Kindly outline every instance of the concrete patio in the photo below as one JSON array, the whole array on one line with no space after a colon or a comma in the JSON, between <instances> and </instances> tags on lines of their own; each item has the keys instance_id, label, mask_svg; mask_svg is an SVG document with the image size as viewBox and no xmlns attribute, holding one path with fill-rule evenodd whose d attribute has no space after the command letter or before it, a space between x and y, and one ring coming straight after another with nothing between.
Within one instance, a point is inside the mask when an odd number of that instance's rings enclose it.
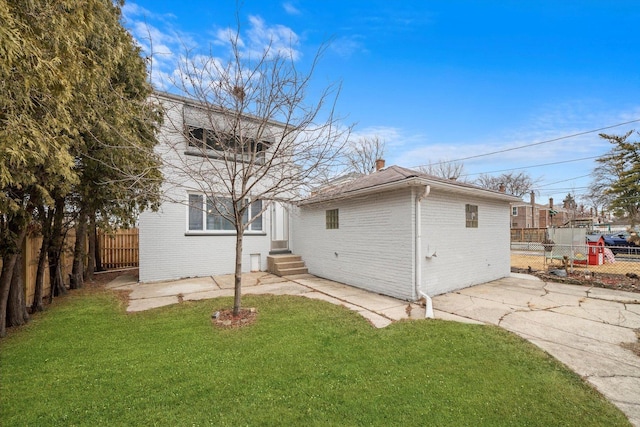
<instances>
[{"instance_id":1,"label":"concrete patio","mask_svg":"<svg viewBox=\"0 0 640 427\"><path fill-rule=\"evenodd\" d=\"M401 319L425 318L425 309L419 305L403 301L307 274L282 277L263 272L243 274L242 295L261 294L288 295L297 295L320 300L343 306L357 312L367 319L374 327L381 328ZM177 303L181 301L209 299L234 295L234 275L183 279L169 282L137 283L134 276L121 276L106 286L111 289L130 290L128 312L136 312ZM460 318L443 313L443 316L456 318L461 321L470 321L472 320Z\"/></svg>"},{"instance_id":2,"label":"concrete patio","mask_svg":"<svg viewBox=\"0 0 640 427\"><path fill-rule=\"evenodd\" d=\"M627 347L638 343L640 328L640 294L574 285L544 282L530 275L514 275L510 277L435 297L434 306L438 312L445 312L486 323L500 326L528 340L552 355L586 380L627 415L633 425L640 426L640 358Z\"/></svg>"}]
</instances>

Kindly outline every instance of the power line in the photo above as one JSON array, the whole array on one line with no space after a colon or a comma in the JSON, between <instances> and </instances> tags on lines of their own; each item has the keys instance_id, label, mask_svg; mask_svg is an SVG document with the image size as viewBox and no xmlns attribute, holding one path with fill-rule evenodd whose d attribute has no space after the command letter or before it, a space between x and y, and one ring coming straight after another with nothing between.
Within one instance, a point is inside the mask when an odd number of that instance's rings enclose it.
<instances>
[{"instance_id":1,"label":"power line","mask_svg":"<svg viewBox=\"0 0 640 427\"><path fill-rule=\"evenodd\" d=\"M584 189L590 188L587 186L578 186L580 187L576 187L552 188L544 189L544 192L546 193L553 192L568 191Z\"/></svg>"},{"instance_id":2,"label":"power line","mask_svg":"<svg viewBox=\"0 0 640 427\"><path fill-rule=\"evenodd\" d=\"M640 119L636 119L620 123L591 130L579 132L574 134L564 136L543 141L527 144L520 146L509 148L487 153L451 160L447 160L438 163L451 163L488 156L521 149L540 145L558 141L584 135L601 131L637 122L640 122ZM416 168L428 165L419 165L412 168Z\"/></svg>"},{"instance_id":3,"label":"power line","mask_svg":"<svg viewBox=\"0 0 640 427\"><path fill-rule=\"evenodd\" d=\"M545 187L556 184L574 180L591 176L591 174L588 174L584 175L562 180L538 186L540 188Z\"/></svg>"},{"instance_id":4,"label":"power line","mask_svg":"<svg viewBox=\"0 0 640 427\"><path fill-rule=\"evenodd\" d=\"M582 158L563 161L554 162L542 164L526 166L522 167L499 170L494 171L473 173L462 175L460 175L465 177L475 175L488 174L511 171L516 170L533 168L554 165L568 163L587 160L593 159L601 157L601 155L593 156Z\"/></svg>"}]
</instances>

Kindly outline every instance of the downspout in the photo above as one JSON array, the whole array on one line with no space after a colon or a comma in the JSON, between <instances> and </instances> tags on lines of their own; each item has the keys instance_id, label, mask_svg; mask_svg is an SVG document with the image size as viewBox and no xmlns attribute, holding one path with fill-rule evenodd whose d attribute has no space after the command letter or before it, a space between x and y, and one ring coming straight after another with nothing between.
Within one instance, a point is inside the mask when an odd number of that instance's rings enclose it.
<instances>
[{"instance_id":1,"label":"downspout","mask_svg":"<svg viewBox=\"0 0 640 427\"><path fill-rule=\"evenodd\" d=\"M431 297L421 290L422 274L421 262L422 258L421 248L422 240L421 201L429 195L430 191L430 186L426 185L423 192L419 193L416 199L415 216L416 214L415 227L416 232L415 239L415 248L416 260L415 264L416 268L415 277L415 290L417 295L425 298L426 307L425 310L425 318L434 318L432 301Z\"/></svg>"}]
</instances>

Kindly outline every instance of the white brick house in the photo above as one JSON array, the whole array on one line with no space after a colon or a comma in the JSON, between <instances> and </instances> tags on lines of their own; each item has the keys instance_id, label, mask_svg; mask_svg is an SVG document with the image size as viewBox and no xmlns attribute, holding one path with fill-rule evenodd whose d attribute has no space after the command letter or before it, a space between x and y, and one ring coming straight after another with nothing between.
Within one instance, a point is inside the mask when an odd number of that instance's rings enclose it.
<instances>
[{"instance_id":1,"label":"white brick house","mask_svg":"<svg viewBox=\"0 0 640 427\"><path fill-rule=\"evenodd\" d=\"M224 128L225 114L212 112L211 107L204 109L192 100L170 94L156 93L155 97L164 108L165 119L158 136L159 142L156 150L163 160L163 201L158 212L144 211L139 217L139 278L141 282L147 282L233 273L235 264L235 230L232 224L210 208L215 203L224 205L226 189L222 183L210 178L207 183L198 181L197 177L206 176L206 172L188 173L185 169L202 164L215 165L222 155L216 144L228 144L220 130ZM247 201L250 205L248 218L252 218L265 209L247 228L244 235L242 257L243 271L266 270L266 258L270 251L288 249L289 230L288 211L283 205L253 198ZM253 127L260 130L255 142L260 155L269 157L269 148L276 135L283 135L283 124L263 121ZM211 197L216 191L216 184L220 189L218 196ZM242 129L252 129L246 123Z\"/></svg>"},{"instance_id":2,"label":"white brick house","mask_svg":"<svg viewBox=\"0 0 640 427\"><path fill-rule=\"evenodd\" d=\"M510 203L520 200L504 194L449 180L441 179L393 165L369 175L338 184L292 208L280 203L249 197L250 217L263 212L246 229L243 242L242 262L243 272L267 269L267 256L271 253L291 250L302 256L311 274L406 300L418 300L423 294L434 295L507 276L510 271ZM212 130L224 119L224 114L203 114L199 106L188 99L166 94L155 94L165 110L165 119L159 135L158 154L163 158L165 182L163 186L164 199L158 212L145 211L139 217L140 243L139 281L147 282L233 273L235 264L235 229L209 206L217 203L225 205L224 195L211 197L216 191L214 179L205 186L190 174L181 174L188 166L216 163L221 153L215 149L223 133L210 138ZM282 124L268 121L254 145L268 159L271 142L284 133Z\"/></svg>"},{"instance_id":3,"label":"white brick house","mask_svg":"<svg viewBox=\"0 0 640 427\"><path fill-rule=\"evenodd\" d=\"M396 166L392 166L348 183L327 193L321 193L301 203L292 218L293 251L305 260L310 273L329 279L405 300L418 300L424 295L435 295L508 276L510 272L510 204L519 198L465 184L434 177Z\"/></svg>"}]
</instances>

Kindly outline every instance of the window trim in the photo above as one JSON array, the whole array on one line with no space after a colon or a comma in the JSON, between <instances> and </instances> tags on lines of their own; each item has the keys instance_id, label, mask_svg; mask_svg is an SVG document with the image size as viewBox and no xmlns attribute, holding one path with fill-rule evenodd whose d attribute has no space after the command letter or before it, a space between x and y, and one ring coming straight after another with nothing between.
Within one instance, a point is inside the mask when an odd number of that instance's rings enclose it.
<instances>
[{"instance_id":1,"label":"window trim","mask_svg":"<svg viewBox=\"0 0 640 427\"><path fill-rule=\"evenodd\" d=\"M479 228L479 210L478 205L471 204L467 203L469 204L465 204L465 228ZM475 218L474 216L475 213Z\"/></svg>"},{"instance_id":2,"label":"window trim","mask_svg":"<svg viewBox=\"0 0 640 427\"><path fill-rule=\"evenodd\" d=\"M185 125L186 145L185 155L211 158L218 159L225 159L225 149L220 143L219 139L216 139L213 131L204 127L189 125ZM264 164L266 156L266 152L270 145L267 141L257 141L251 138L247 138L251 151L242 154L238 152L229 151L228 153L234 156L231 160L246 163L250 163L254 145L256 148L254 163ZM201 140L191 136L194 132L202 133ZM231 141L233 136L225 133L226 141Z\"/></svg>"},{"instance_id":3,"label":"window trim","mask_svg":"<svg viewBox=\"0 0 640 427\"><path fill-rule=\"evenodd\" d=\"M337 208L335 209L329 209L325 210L325 229L329 230L334 229L339 229L339 209Z\"/></svg>"},{"instance_id":4,"label":"window trim","mask_svg":"<svg viewBox=\"0 0 640 427\"><path fill-rule=\"evenodd\" d=\"M221 229L207 229L207 212L206 205L214 200L221 201L230 201L230 197L218 196L211 197L199 192L188 192L187 199L188 200L186 212L186 228L185 235L190 236L215 235L231 235L235 236L236 232L235 228L229 230ZM243 235L256 235L263 236L267 235L264 222L266 218L263 211L245 230ZM202 229L190 229L191 223L191 213L192 205L191 200L192 196L200 197L202 205L201 209L201 218L199 222L202 226ZM264 203L262 199L257 199L250 202L247 198L245 203L249 203L249 208L245 214L246 221L256 215L257 212L253 212L254 206L258 206L261 211ZM252 228L259 224L259 228Z\"/></svg>"}]
</instances>

